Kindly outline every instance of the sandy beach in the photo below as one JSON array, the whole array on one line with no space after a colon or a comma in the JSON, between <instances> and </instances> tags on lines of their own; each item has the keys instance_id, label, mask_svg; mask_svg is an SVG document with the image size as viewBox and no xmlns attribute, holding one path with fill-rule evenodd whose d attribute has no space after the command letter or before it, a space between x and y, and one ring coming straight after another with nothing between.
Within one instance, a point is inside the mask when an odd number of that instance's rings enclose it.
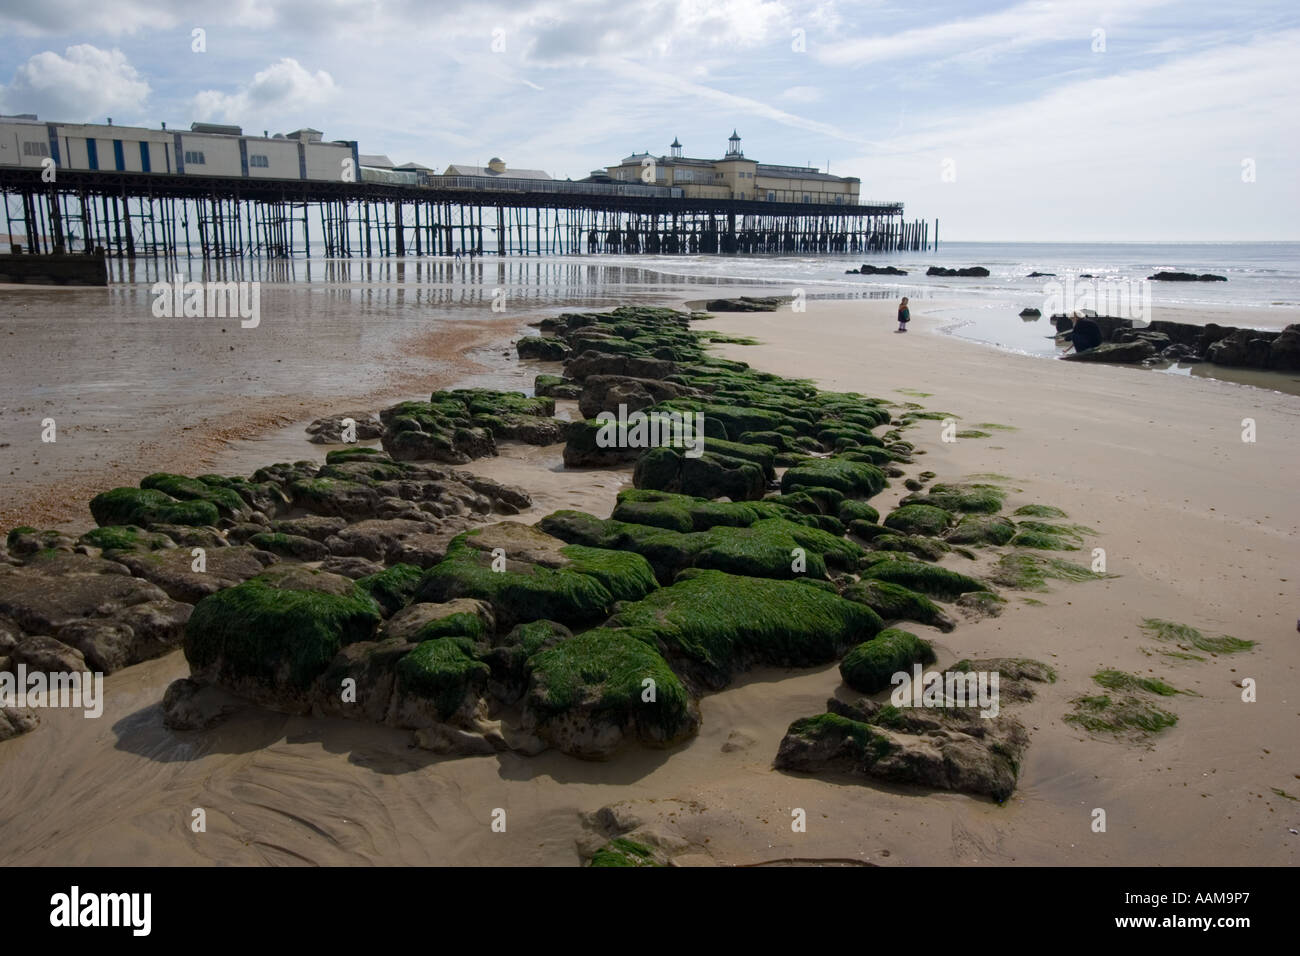
<instances>
[{"instance_id":1,"label":"sandy beach","mask_svg":"<svg viewBox=\"0 0 1300 956\"><path fill-rule=\"evenodd\" d=\"M813 301L805 312L718 314L706 327L762 343L718 346L718 353L778 374L950 413L965 429L991 422L990 437L942 441L940 421L923 422L906 435L924 453L906 473L933 470L945 481L987 474L1006 475L1009 510L1028 502L1054 504L1098 532L1088 546L1104 548L1109 580L1054 584L1031 603L1013 593L1001 617L962 622L951 634L909 624L937 647L940 668L965 657L1032 657L1052 664L1060 676L1019 712L1033 738L1014 796L1003 805L965 796L774 771L772 759L790 721L819 711L843 687L836 666L799 671L758 670L702 701L699 735L670 751L632 750L601 764L559 755L444 758L411 747L409 733L352 722L245 711L209 732L177 734L163 728L159 704L166 685L189 672L180 651L108 676L104 718L47 710L37 731L0 746L0 860L9 864L575 864L599 837L583 816L615 803L660 832L678 864L750 865L794 859L850 860L878 864L1223 865L1296 864L1300 803L1276 793L1300 791L1294 568L1300 567L1293 453L1300 435L1300 398L1214 380L1055 362L964 342L935 332L944 322L918 309L908 335L895 334L892 301ZM387 365L391 347L359 345L369 377L322 389L319 375L293 404L278 387L197 420L159 412L153 443L133 438L101 450L102 470L45 461L8 477L3 525L17 516L76 523L66 504L165 467L239 474L272 461L324 455L301 434L302 420L460 383L487 368L495 387L527 388L533 375L559 365L498 358L533 313L511 313L405 336L406 366ZM1177 726L1141 745L1100 740L1061 721L1100 667L1159 677L1180 688ZM560 507L606 515L631 477L627 469L561 470L560 447L509 446L467 469L530 489L536 504L519 520L534 521ZM1252 652L1192 663L1155 654L1138 625L1152 616L1260 642ZM80 362L72 336L48 346L62 364ZM872 502L883 512L907 493L898 480ZM327 319L319 339L354 349L338 315L336 340ZM29 497L52 470L62 476L47 502ZM1242 703L1239 683L1248 676L1259 682L1258 703ZM807 810L807 833L791 833L791 808ZM188 829L193 809L207 810L207 833ZM1107 810L1108 833L1090 831L1094 808ZM489 829L496 808L510 815L506 834ZM219 334L195 362L217 361ZM1241 441L1246 418L1254 419L1257 441ZM560 402L557 417L577 417L573 403ZM677 305L699 295L683 287Z\"/></svg>"}]
</instances>

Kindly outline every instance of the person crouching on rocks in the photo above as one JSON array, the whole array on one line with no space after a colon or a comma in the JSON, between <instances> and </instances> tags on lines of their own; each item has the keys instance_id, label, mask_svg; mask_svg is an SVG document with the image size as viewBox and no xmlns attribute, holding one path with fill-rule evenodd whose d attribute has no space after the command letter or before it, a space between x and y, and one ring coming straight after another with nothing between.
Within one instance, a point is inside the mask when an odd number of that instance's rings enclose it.
<instances>
[{"instance_id":1,"label":"person crouching on rocks","mask_svg":"<svg viewBox=\"0 0 1300 956\"><path fill-rule=\"evenodd\" d=\"M895 331L900 332L907 332L906 326L910 320L910 311L908 307L908 297L903 297L898 308L898 316L899 328Z\"/></svg>"}]
</instances>

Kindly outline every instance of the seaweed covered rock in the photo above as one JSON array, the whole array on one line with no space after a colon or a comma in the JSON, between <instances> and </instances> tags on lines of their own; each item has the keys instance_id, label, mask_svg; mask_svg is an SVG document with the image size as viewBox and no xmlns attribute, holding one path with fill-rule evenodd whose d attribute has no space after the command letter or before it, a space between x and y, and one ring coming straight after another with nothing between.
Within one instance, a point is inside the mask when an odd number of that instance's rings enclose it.
<instances>
[{"instance_id":1,"label":"seaweed covered rock","mask_svg":"<svg viewBox=\"0 0 1300 956\"><path fill-rule=\"evenodd\" d=\"M842 457L833 457L822 459L809 459L786 470L781 479L781 491L785 493L820 487L831 488L850 498L870 498L882 491L887 484L885 475L878 467L864 462L850 460Z\"/></svg>"},{"instance_id":2,"label":"seaweed covered rock","mask_svg":"<svg viewBox=\"0 0 1300 956\"><path fill-rule=\"evenodd\" d=\"M577 635L537 654L527 662L531 675L525 702L525 722L544 740L564 753L587 758L606 758L631 739L650 746L669 746L695 733L700 723L695 701L655 648L631 632L600 627Z\"/></svg>"},{"instance_id":3,"label":"seaweed covered rock","mask_svg":"<svg viewBox=\"0 0 1300 956\"><path fill-rule=\"evenodd\" d=\"M653 642L678 673L687 673L711 688L725 687L735 673L753 666L811 666L837 659L846 649L876 634L884 626L877 615L868 608L801 581L781 581L740 576L714 570L687 569L672 586L655 591L641 601L623 606L608 620L606 627L634 629Z\"/></svg>"},{"instance_id":4,"label":"seaweed covered rock","mask_svg":"<svg viewBox=\"0 0 1300 956\"><path fill-rule=\"evenodd\" d=\"M208 596L197 603L188 623L184 647L195 680L223 686L237 694L276 709L300 712L310 708L312 683L324 672L343 646L372 638L381 619L379 608L365 592L347 582L353 592L342 594L278 587L267 579L255 578Z\"/></svg>"},{"instance_id":5,"label":"seaweed covered rock","mask_svg":"<svg viewBox=\"0 0 1300 956\"><path fill-rule=\"evenodd\" d=\"M934 627L943 632L951 632L956 626L952 618L939 606L924 595L901 585L868 578L847 586L841 594L846 599L860 602L870 607L887 623L902 620L907 620Z\"/></svg>"},{"instance_id":6,"label":"seaweed covered rock","mask_svg":"<svg viewBox=\"0 0 1300 956\"><path fill-rule=\"evenodd\" d=\"M543 518L538 527L570 543L637 553L647 558L661 582L669 583L677 572L687 567L709 568L758 577L785 578L826 578L828 565L843 570L852 570L864 554L858 546L832 534L780 518L760 518L747 527L717 526L702 532L678 532L659 527L595 518L582 512L560 511Z\"/></svg>"},{"instance_id":7,"label":"seaweed covered rock","mask_svg":"<svg viewBox=\"0 0 1300 956\"><path fill-rule=\"evenodd\" d=\"M779 518L816 527L817 523L794 507L769 500L739 501L715 501L700 497L647 489L627 489L620 492L611 519L683 532L708 530L716 526L747 527L764 518Z\"/></svg>"},{"instance_id":8,"label":"seaweed covered rock","mask_svg":"<svg viewBox=\"0 0 1300 956\"><path fill-rule=\"evenodd\" d=\"M938 536L945 532L953 520L953 516L942 508L924 504L905 504L887 515L883 522L884 526L907 535L921 535Z\"/></svg>"},{"instance_id":9,"label":"seaweed covered rock","mask_svg":"<svg viewBox=\"0 0 1300 956\"><path fill-rule=\"evenodd\" d=\"M989 591L988 586L978 579L941 567L914 560L890 560L874 563L862 571L862 577L893 583L930 596L953 601L967 591Z\"/></svg>"},{"instance_id":10,"label":"seaweed covered rock","mask_svg":"<svg viewBox=\"0 0 1300 956\"><path fill-rule=\"evenodd\" d=\"M443 602L459 597L479 598L491 604L502 626L545 618L571 625L596 622L608 614L617 600L636 600L657 587L652 569L642 556L567 544L535 528L513 522L503 522L456 536L449 547L445 559L424 573L414 599L421 602Z\"/></svg>"},{"instance_id":11,"label":"seaweed covered rock","mask_svg":"<svg viewBox=\"0 0 1300 956\"><path fill-rule=\"evenodd\" d=\"M78 539L78 543L100 549L105 557L112 559L116 553L136 553L176 547L176 542L165 534L145 530L133 525L123 526L110 526L97 527L84 534Z\"/></svg>"},{"instance_id":12,"label":"seaweed covered rock","mask_svg":"<svg viewBox=\"0 0 1300 956\"><path fill-rule=\"evenodd\" d=\"M1006 545L1016 535L1016 525L1008 519L997 515L975 514L965 514L947 534L945 540L951 544L992 545Z\"/></svg>"},{"instance_id":13,"label":"seaweed covered rock","mask_svg":"<svg viewBox=\"0 0 1300 956\"><path fill-rule=\"evenodd\" d=\"M96 522L99 526L117 525L121 526L134 525L147 528L155 524L194 525L202 526L215 525L219 518L218 508L210 501L199 499L182 501L156 489L121 487L100 494L91 500L89 507Z\"/></svg>"},{"instance_id":14,"label":"seaweed covered rock","mask_svg":"<svg viewBox=\"0 0 1300 956\"><path fill-rule=\"evenodd\" d=\"M399 726L418 727L428 718L429 723L467 723L472 721L482 695L486 690L491 668L474 657L474 641L464 636L443 636L424 641L397 661L395 668L396 680L395 697L389 720Z\"/></svg>"},{"instance_id":15,"label":"seaweed covered rock","mask_svg":"<svg viewBox=\"0 0 1300 956\"><path fill-rule=\"evenodd\" d=\"M934 506L949 512L962 513L996 514L1002 507L1006 493L998 486L986 483L955 484L940 483L933 485L925 495L908 495L901 503L908 506L912 504Z\"/></svg>"},{"instance_id":16,"label":"seaweed covered rock","mask_svg":"<svg viewBox=\"0 0 1300 956\"><path fill-rule=\"evenodd\" d=\"M516 350L519 357L548 361L563 361L570 353L570 348L562 341L548 336L526 336L519 339L516 343Z\"/></svg>"},{"instance_id":17,"label":"seaweed covered rock","mask_svg":"<svg viewBox=\"0 0 1300 956\"><path fill-rule=\"evenodd\" d=\"M649 450L637 460L633 475L634 486L639 489L674 492L686 495L707 498L727 497L735 501L757 500L766 492L766 481L761 464L708 451L697 457L691 457L674 448L661 447Z\"/></svg>"},{"instance_id":18,"label":"seaweed covered rock","mask_svg":"<svg viewBox=\"0 0 1300 956\"><path fill-rule=\"evenodd\" d=\"M914 663L931 664L937 659L930 643L907 631L890 628L878 633L872 640L861 643L847 654L840 664L840 672L845 684L862 693L871 694L890 686L893 674L909 671Z\"/></svg>"}]
</instances>

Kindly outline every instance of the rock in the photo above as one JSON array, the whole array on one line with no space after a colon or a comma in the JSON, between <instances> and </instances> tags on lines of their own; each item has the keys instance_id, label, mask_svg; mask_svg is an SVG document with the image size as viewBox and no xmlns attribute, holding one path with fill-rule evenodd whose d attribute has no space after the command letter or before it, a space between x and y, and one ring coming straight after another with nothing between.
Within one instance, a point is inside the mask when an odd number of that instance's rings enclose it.
<instances>
[{"instance_id":1,"label":"rock","mask_svg":"<svg viewBox=\"0 0 1300 956\"><path fill-rule=\"evenodd\" d=\"M1117 363L1122 364L1135 364L1155 355L1157 350L1149 341L1137 340L1126 343L1106 343L1082 352L1073 352L1062 356L1063 360L1071 361Z\"/></svg>"},{"instance_id":2,"label":"rock","mask_svg":"<svg viewBox=\"0 0 1300 956\"><path fill-rule=\"evenodd\" d=\"M535 380L534 387L535 394L560 399L574 400L579 398L582 392L582 385L566 380L558 376L548 375L538 375Z\"/></svg>"},{"instance_id":3,"label":"rock","mask_svg":"<svg viewBox=\"0 0 1300 956\"><path fill-rule=\"evenodd\" d=\"M1028 278L1045 277L1055 277L1056 274L1050 273L1046 273L1035 271L1027 275Z\"/></svg>"},{"instance_id":4,"label":"rock","mask_svg":"<svg viewBox=\"0 0 1300 956\"><path fill-rule=\"evenodd\" d=\"M569 755L592 759L606 759L631 740L655 747L667 747L694 734L700 725L697 702L653 647L620 631L598 628L574 637L536 655L531 661L532 675L524 706L524 723L546 742ZM645 680L653 681L654 701L644 700Z\"/></svg>"},{"instance_id":5,"label":"rock","mask_svg":"<svg viewBox=\"0 0 1300 956\"><path fill-rule=\"evenodd\" d=\"M591 624L607 616L617 600L636 600L658 586L650 565L640 555L571 546L531 526L507 521L477 529L453 539L444 561L427 570L414 599L419 602L443 603L462 596L487 601L495 612L499 626L509 628L518 623L545 619L569 625Z\"/></svg>"},{"instance_id":6,"label":"rock","mask_svg":"<svg viewBox=\"0 0 1300 956\"><path fill-rule=\"evenodd\" d=\"M239 700L219 687L201 684L186 677L172 682L165 691L162 704L164 726L176 731L203 731L219 723L243 705Z\"/></svg>"},{"instance_id":7,"label":"rock","mask_svg":"<svg viewBox=\"0 0 1300 956\"><path fill-rule=\"evenodd\" d=\"M983 267L971 267L955 269L932 266L926 272L926 276L957 277L987 277L990 275L989 270Z\"/></svg>"},{"instance_id":8,"label":"rock","mask_svg":"<svg viewBox=\"0 0 1300 956\"><path fill-rule=\"evenodd\" d=\"M194 570L195 557L186 548L140 554L123 555L121 560L135 576L154 584L174 600L193 604L205 597L258 575L279 559L274 554L248 546L236 546L207 551L203 557L203 570Z\"/></svg>"},{"instance_id":9,"label":"rock","mask_svg":"<svg viewBox=\"0 0 1300 956\"><path fill-rule=\"evenodd\" d=\"M381 495L373 486L353 481L325 477L295 480L288 487L289 493L298 507L319 515L342 517L350 521L373 516Z\"/></svg>"},{"instance_id":10,"label":"rock","mask_svg":"<svg viewBox=\"0 0 1300 956\"><path fill-rule=\"evenodd\" d=\"M304 537L321 542L338 533L348 524L345 518L314 515L308 516L276 520L269 525L274 532Z\"/></svg>"},{"instance_id":11,"label":"rock","mask_svg":"<svg viewBox=\"0 0 1300 956\"><path fill-rule=\"evenodd\" d=\"M111 673L133 662L135 638L132 628L121 623L101 619L69 623L58 631L58 641L79 651L91 671L106 673Z\"/></svg>"},{"instance_id":12,"label":"rock","mask_svg":"<svg viewBox=\"0 0 1300 956\"><path fill-rule=\"evenodd\" d=\"M16 670L19 665L25 665L28 671L38 671L48 673L82 673L87 670L86 661L82 652L53 638L45 636L28 636L19 641L11 655L11 666Z\"/></svg>"},{"instance_id":13,"label":"rock","mask_svg":"<svg viewBox=\"0 0 1300 956\"><path fill-rule=\"evenodd\" d=\"M379 630L383 639L399 639L412 645L438 637L459 635L479 639L492 634L495 629L495 616L488 602L467 598L459 598L442 603L413 603L395 613Z\"/></svg>"},{"instance_id":14,"label":"rock","mask_svg":"<svg viewBox=\"0 0 1300 956\"><path fill-rule=\"evenodd\" d=\"M744 312L775 311L785 299L781 297L758 297L743 296L736 298L711 299L705 302L705 310L711 312Z\"/></svg>"},{"instance_id":15,"label":"rock","mask_svg":"<svg viewBox=\"0 0 1300 956\"><path fill-rule=\"evenodd\" d=\"M329 556L331 551L322 543L302 536L271 532L265 532L251 536L248 540L248 544L257 549L300 561L319 561Z\"/></svg>"},{"instance_id":16,"label":"rock","mask_svg":"<svg viewBox=\"0 0 1300 956\"><path fill-rule=\"evenodd\" d=\"M699 395L698 390L670 382L613 375L589 375L584 381L578 408L585 419L595 419L598 413L605 411L617 415L619 406L625 405L629 413L670 399Z\"/></svg>"},{"instance_id":17,"label":"rock","mask_svg":"<svg viewBox=\"0 0 1300 956\"><path fill-rule=\"evenodd\" d=\"M1003 802L1014 792L1021 757L1029 738L1020 722L1004 716L984 719L973 708L969 713L937 709L885 708L868 699L854 705L831 698L826 714L794 721L781 741L775 761L776 769L811 773L836 772L931 788L986 795Z\"/></svg>"},{"instance_id":18,"label":"rock","mask_svg":"<svg viewBox=\"0 0 1300 956\"><path fill-rule=\"evenodd\" d=\"M1041 310L1034 308L1025 308L1018 314L1023 318L1031 318L1036 319L1042 316Z\"/></svg>"},{"instance_id":19,"label":"rock","mask_svg":"<svg viewBox=\"0 0 1300 956\"><path fill-rule=\"evenodd\" d=\"M518 340L516 347L517 354L522 359L535 359L543 361L561 361L570 354L570 349L563 341L545 336L528 336Z\"/></svg>"},{"instance_id":20,"label":"rock","mask_svg":"<svg viewBox=\"0 0 1300 956\"><path fill-rule=\"evenodd\" d=\"M907 271L898 268L893 266L879 267L868 264L863 264L859 270L848 270L849 273L857 272L866 275L892 275L897 276L908 275Z\"/></svg>"},{"instance_id":21,"label":"rock","mask_svg":"<svg viewBox=\"0 0 1300 956\"><path fill-rule=\"evenodd\" d=\"M350 578L354 580L381 572L383 565L365 558L353 556L330 556L321 562L320 570Z\"/></svg>"},{"instance_id":22,"label":"rock","mask_svg":"<svg viewBox=\"0 0 1300 956\"><path fill-rule=\"evenodd\" d=\"M345 645L372 640L382 615L374 601L347 579L338 578L352 590L346 594L328 593L337 588L334 575L317 575L326 590L295 590L258 577L214 593L196 604L186 628L185 655L191 666L191 677L203 683L216 684L267 707L293 713L308 712L314 703L313 686ZM280 584L301 583L302 579L289 576L279 578ZM286 569L286 575L301 575L302 569Z\"/></svg>"},{"instance_id":23,"label":"rock","mask_svg":"<svg viewBox=\"0 0 1300 956\"><path fill-rule=\"evenodd\" d=\"M1146 278L1151 281L1227 281L1226 277L1212 274L1199 274L1181 272L1161 271Z\"/></svg>"},{"instance_id":24,"label":"rock","mask_svg":"<svg viewBox=\"0 0 1300 956\"><path fill-rule=\"evenodd\" d=\"M77 543L77 539L58 531L39 531L28 528L16 528L9 532L6 541L9 554L16 558L28 557L43 551L58 551L72 553Z\"/></svg>"},{"instance_id":25,"label":"rock","mask_svg":"<svg viewBox=\"0 0 1300 956\"><path fill-rule=\"evenodd\" d=\"M911 672L913 663L931 664L937 659L931 644L911 632L891 628L881 631L849 652L840 663L839 669L844 683L863 694L871 694L891 686L892 675L899 672Z\"/></svg>"},{"instance_id":26,"label":"rock","mask_svg":"<svg viewBox=\"0 0 1300 956\"><path fill-rule=\"evenodd\" d=\"M64 625L90 618L114 618L131 605L166 599L167 595L156 586L123 573L79 573L83 565L112 564L77 555L67 555L59 567L51 569L42 564L15 568L0 568L0 612L27 633L40 634L56 633Z\"/></svg>"},{"instance_id":27,"label":"rock","mask_svg":"<svg viewBox=\"0 0 1300 956\"><path fill-rule=\"evenodd\" d=\"M605 375L662 380L677 370L673 362L655 358L637 357L588 351L566 361L566 373L572 380L584 381L590 375Z\"/></svg>"},{"instance_id":28,"label":"rock","mask_svg":"<svg viewBox=\"0 0 1300 956\"><path fill-rule=\"evenodd\" d=\"M36 711L30 709L5 706L0 706L0 742L19 736L36 728L39 723L39 717Z\"/></svg>"},{"instance_id":29,"label":"rock","mask_svg":"<svg viewBox=\"0 0 1300 956\"><path fill-rule=\"evenodd\" d=\"M317 419L305 428L313 444L344 444L345 419L350 419L353 426L349 442L369 441L382 438L385 431L384 424L368 412L354 412Z\"/></svg>"},{"instance_id":30,"label":"rock","mask_svg":"<svg viewBox=\"0 0 1300 956\"><path fill-rule=\"evenodd\" d=\"M389 556L396 554L402 542L409 537L431 533L432 529L427 522L404 519L378 520L362 520L346 527L324 542L334 556L361 557L379 563L395 560Z\"/></svg>"},{"instance_id":31,"label":"rock","mask_svg":"<svg viewBox=\"0 0 1300 956\"><path fill-rule=\"evenodd\" d=\"M1272 342L1267 361L1267 368L1271 370L1284 371L1295 371L1300 370L1300 324L1293 324L1287 326Z\"/></svg>"}]
</instances>

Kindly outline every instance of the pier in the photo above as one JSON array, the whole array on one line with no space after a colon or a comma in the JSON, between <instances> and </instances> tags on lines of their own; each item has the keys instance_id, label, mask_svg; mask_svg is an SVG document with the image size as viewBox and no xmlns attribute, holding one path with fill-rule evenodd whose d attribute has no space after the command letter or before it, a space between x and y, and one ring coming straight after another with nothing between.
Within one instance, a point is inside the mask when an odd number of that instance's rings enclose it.
<instances>
[{"instance_id":1,"label":"pier","mask_svg":"<svg viewBox=\"0 0 1300 956\"><path fill-rule=\"evenodd\" d=\"M41 168L0 167L6 230L33 253L85 253L101 247L108 256L129 259L144 257L255 258L280 259L322 255L327 258L475 255L692 254L862 254L929 250L934 242L928 221L905 221L902 202L808 203L698 198L653 194L616 186L597 189L586 183L554 182L544 190L453 187L432 178L429 185L307 180L253 179L104 171L57 170L54 182L44 181Z\"/></svg>"}]
</instances>

